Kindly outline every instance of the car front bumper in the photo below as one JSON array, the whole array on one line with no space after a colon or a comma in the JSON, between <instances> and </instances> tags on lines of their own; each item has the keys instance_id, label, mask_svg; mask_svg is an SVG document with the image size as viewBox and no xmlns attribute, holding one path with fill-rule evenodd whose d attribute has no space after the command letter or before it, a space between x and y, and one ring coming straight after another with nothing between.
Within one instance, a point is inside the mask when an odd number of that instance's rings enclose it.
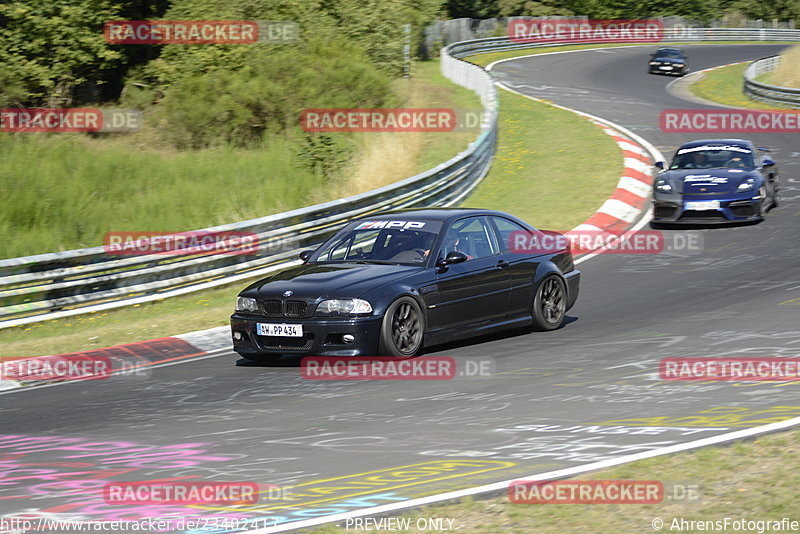
<instances>
[{"instance_id":1,"label":"car front bumper","mask_svg":"<svg viewBox=\"0 0 800 534\"><path fill-rule=\"evenodd\" d=\"M661 198L657 196L653 202L653 222L660 223L683 224L713 224L758 221L763 219L762 198L743 197L741 194L733 197L685 197L681 199L673 194L670 198ZM720 205L719 209L701 210L685 210L685 201L718 200Z\"/></svg>"},{"instance_id":2,"label":"car front bumper","mask_svg":"<svg viewBox=\"0 0 800 534\"><path fill-rule=\"evenodd\" d=\"M231 329L234 351L245 357L249 355L259 355L300 354L326 356L378 356L378 346L382 317L374 316L351 318L277 318L235 313L231 317ZM257 335L257 323L270 323L302 325L304 337L282 337ZM341 337L347 334L351 335L356 339L346 344Z\"/></svg>"},{"instance_id":3,"label":"car front bumper","mask_svg":"<svg viewBox=\"0 0 800 534\"><path fill-rule=\"evenodd\" d=\"M686 67L682 67L670 66L672 68L666 69L660 68L667 65L660 66L649 66L649 74L684 74L686 71Z\"/></svg>"}]
</instances>

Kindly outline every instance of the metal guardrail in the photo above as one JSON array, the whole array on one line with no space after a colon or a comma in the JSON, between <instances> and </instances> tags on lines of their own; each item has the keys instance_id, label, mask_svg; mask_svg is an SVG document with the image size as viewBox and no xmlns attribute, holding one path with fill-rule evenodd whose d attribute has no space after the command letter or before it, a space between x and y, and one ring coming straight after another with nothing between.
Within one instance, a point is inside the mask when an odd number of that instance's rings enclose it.
<instances>
[{"instance_id":1,"label":"metal guardrail","mask_svg":"<svg viewBox=\"0 0 800 534\"><path fill-rule=\"evenodd\" d=\"M674 43L700 41L775 41L800 42L800 30L760 28L756 29L674 27L676 28L664 28L663 40L658 43L643 43L654 47L662 46L666 43ZM463 58L482 53L544 47L592 44L569 39L561 40L551 40L539 42L515 42L505 36L466 41L452 44L448 48L453 56ZM596 42L598 46L611 43Z\"/></svg>"},{"instance_id":2,"label":"metal guardrail","mask_svg":"<svg viewBox=\"0 0 800 534\"><path fill-rule=\"evenodd\" d=\"M780 56L772 56L755 61L748 66L744 73L744 92L750 99L781 107L800 108L800 89L777 86L758 81L756 78L765 73L774 71L780 63Z\"/></svg>"},{"instance_id":3,"label":"metal guardrail","mask_svg":"<svg viewBox=\"0 0 800 534\"><path fill-rule=\"evenodd\" d=\"M552 41L536 43L513 42L507 36L453 43L441 51L441 67L443 74L454 82L478 93L484 106L484 117L479 137L462 153L435 168L397 183L359 195L253 220L200 230L211 232L239 231L257 233L260 244L267 250L275 243L292 242L292 248L254 259L243 256L212 254L189 257L162 256L156 255L122 258L108 255L102 247L0 260L0 329L40 321L130 305L196 291L262 275L296 263L296 250L315 246L350 219L390 209L413 207L454 205L467 196L487 172L494 155L497 132L497 97L491 76L481 68L460 59L479 53L551 46L574 45L576 41ZM664 42L717 41L800 41L800 30L768 29L689 28L665 28Z\"/></svg>"},{"instance_id":4,"label":"metal guardrail","mask_svg":"<svg viewBox=\"0 0 800 534\"><path fill-rule=\"evenodd\" d=\"M484 113L480 135L468 148L453 158L427 171L396 183L358 195L248 221L203 229L196 232L246 232L257 234L259 257L225 254L121 256L107 254L104 247L100 247L0 260L0 328L4 328L135 304L187 293L259 276L297 263L297 250L318 245L352 218L392 209L454 205L467 196L488 171L495 151L497 112L496 93L489 74L471 64L448 56L442 60L442 73L457 83L477 92L483 101Z\"/></svg>"}]
</instances>

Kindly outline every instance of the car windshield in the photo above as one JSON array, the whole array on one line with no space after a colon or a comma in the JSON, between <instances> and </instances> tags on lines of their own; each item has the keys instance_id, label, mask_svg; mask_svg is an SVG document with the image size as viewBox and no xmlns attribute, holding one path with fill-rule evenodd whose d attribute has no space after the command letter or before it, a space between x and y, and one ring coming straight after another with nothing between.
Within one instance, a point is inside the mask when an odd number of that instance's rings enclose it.
<instances>
[{"instance_id":1,"label":"car windshield","mask_svg":"<svg viewBox=\"0 0 800 534\"><path fill-rule=\"evenodd\" d=\"M316 262L354 262L421 265L427 261L441 225L433 221L408 221L404 220L390 221L362 221L353 225L346 231L324 245L318 254Z\"/></svg>"},{"instance_id":2,"label":"car windshield","mask_svg":"<svg viewBox=\"0 0 800 534\"><path fill-rule=\"evenodd\" d=\"M715 168L748 169L754 169L752 153L749 149L738 146L728 146L724 147L693 147L679 150L672 162L670 169L708 169Z\"/></svg>"},{"instance_id":3,"label":"car windshield","mask_svg":"<svg viewBox=\"0 0 800 534\"><path fill-rule=\"evenodd\" d=\"M661 49L656 53L656 57L665 58L678 58L682 57L682 53L678 50L670 49Z\"/></svg>"}]
</instances>

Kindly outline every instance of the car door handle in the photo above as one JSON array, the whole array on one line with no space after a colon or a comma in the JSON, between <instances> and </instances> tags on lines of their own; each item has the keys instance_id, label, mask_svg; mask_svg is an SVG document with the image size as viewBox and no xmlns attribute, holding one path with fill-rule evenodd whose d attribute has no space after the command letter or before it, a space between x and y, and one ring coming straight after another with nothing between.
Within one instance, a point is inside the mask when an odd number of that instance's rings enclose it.
<instances>
[{"instance_id":1,"label":"car door handle","mask_svg":"<svg viewBox=\"0 0 800 534\"><path fill-rule=\"evenodd\" d=\"M510 264L504 260L500 259L497 263L497 267L502 269L504 268L508 268Z\"/></svg>"}]
</instances>

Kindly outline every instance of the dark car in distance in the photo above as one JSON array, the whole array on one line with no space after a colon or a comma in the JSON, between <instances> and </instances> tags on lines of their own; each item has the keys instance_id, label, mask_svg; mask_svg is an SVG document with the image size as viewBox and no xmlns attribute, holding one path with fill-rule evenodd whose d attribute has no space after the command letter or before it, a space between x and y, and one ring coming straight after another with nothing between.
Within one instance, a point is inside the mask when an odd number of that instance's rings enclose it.
<instances>
[{"instance_id":1,"label":"dark car in distance","mask_svg":"<svg viewBox=\"0 0 800 534\"><path fill-rule=\"evenodd\" d=\"M268 361L286 354L334 356L415 356L425 347L511 328L530 327L536 330L552 330L561 326L578 296L580 271L576 270L569 246L546 254L513 250L513 236L540 232L521 220L499 211L460 208L401 210L350 222L315 250L300 253L303 263L250 285L240 293L231 322L234 350L245 359Z\"/></svg>"},{"instance_id":2,"label":"dark car in distance","mask_svg":"<svg viewBox=\"0 0 800 534\"><path fill-rule=\"evenodd\" d=\"M657 176L654 183L653 218L654 225L667 223L696 224L748 222L762 221L770 208L778 206L779 174L775 161L765 154L766 149L758 149L751 141L740 139L712 139L691 141L680 146L668 168ZM656 165L663 168L663 162Z\"/></svg>"},{"instance_id":3,"label":"dark car in distance","mask_svg":"<svg viewBox=\"0 0 800 534\"><path fill-rule=\"evenodd\" d=\"M683 76L689 71L688 61L688 57L681 49L668 47L663 47L651 54L648 64L648 74L675 74Z\"/></svg>"}]
</instances>

